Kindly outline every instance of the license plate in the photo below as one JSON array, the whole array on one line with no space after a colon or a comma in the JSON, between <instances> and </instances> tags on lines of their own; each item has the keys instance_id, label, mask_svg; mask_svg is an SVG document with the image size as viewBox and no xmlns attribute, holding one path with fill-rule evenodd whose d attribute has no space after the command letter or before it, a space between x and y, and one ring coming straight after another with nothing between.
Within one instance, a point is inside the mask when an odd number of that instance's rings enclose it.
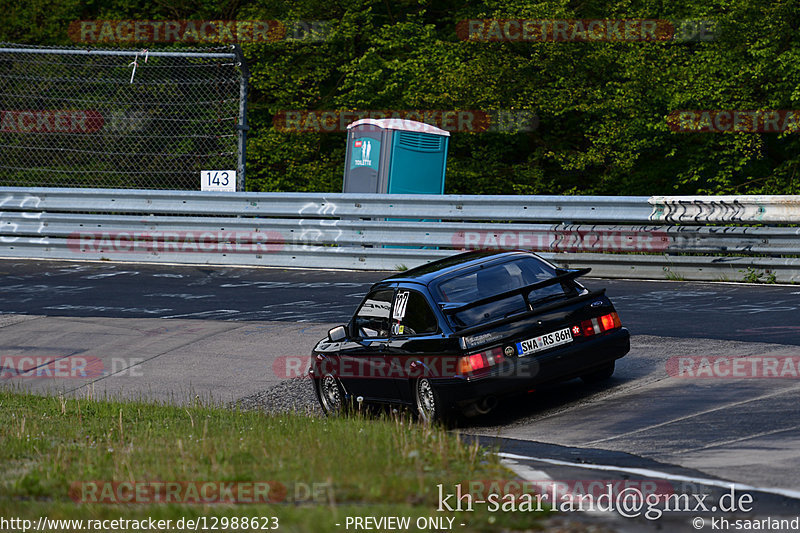
<instances>
[{"instance_id":1,"label":"license plate","mask_svg":"<svg viewBox=\"0 0 800 533\"><path fill-rule=\"evenodd\" d=\"M533 353L571 342L573 340L570 328L563 329L523 341L516 343L517 351L518 356L522 357Z\"/></svg>"}]
</instances>

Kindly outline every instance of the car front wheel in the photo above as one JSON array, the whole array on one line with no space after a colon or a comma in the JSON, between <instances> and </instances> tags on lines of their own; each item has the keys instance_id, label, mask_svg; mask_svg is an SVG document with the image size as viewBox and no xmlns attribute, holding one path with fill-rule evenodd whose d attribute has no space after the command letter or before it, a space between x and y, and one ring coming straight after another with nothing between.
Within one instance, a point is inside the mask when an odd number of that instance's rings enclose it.
<instances>
[{"instance_id":1,"label":"car front wheel","mask_svg":"<svg viewBox=\"0 0 800 533\"><path fill-rule=\"evenodd\" d=\"M323 412L328 416L338 416L344 414L345 410L345 398L344 391L339 380L332 373L326 373L320 379L316 380L317 391Z\"/></svg>"}]
</instances>

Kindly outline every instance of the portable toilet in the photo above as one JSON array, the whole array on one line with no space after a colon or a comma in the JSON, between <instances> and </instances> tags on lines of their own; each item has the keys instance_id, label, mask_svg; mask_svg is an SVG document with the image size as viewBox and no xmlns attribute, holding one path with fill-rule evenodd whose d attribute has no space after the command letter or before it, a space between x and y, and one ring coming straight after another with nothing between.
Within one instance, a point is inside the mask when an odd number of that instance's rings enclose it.
<instances>
[{"instance_id":1,"label":"portable toilet","mask_svg":"<svg viewBox=\"0 0 800 533\"><path fill-rule=\"evenodd\" d=\"M367 119L357 120L346 127L348 132L343 192L362 193L425 194L444 194L444 188L449 132L424 123L396 118L382 119Z\"/></svg>"}]
</instances>

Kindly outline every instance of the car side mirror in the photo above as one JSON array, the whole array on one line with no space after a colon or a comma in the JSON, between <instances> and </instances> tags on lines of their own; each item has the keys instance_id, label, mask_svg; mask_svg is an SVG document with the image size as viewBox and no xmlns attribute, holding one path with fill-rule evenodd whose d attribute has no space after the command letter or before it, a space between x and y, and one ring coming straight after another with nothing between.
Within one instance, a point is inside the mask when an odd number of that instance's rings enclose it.
<instances>
[{"instance_id":1,"label":"car side mirror","mask_svg":"<svg viewBox=\"0 0 800 533\"><path fill-rule=\"evenodd\" d=\"M338 342L346 339L347 335L346 330L344 326L338 326L331 329L328 333L328 337L331 342Z\"/></svg>"}]
</instances>

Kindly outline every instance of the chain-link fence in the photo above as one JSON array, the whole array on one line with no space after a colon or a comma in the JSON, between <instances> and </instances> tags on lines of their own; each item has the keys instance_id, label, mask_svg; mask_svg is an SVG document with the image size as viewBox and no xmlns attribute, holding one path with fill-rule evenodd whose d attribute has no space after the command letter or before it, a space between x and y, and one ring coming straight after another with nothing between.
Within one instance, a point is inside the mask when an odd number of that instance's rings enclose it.
<instances>
[{"instance_id":1,"label":"chain-link fence","mask_svg":"<svg viewBox=\"0 0 800 533\"><path fill-rule=\"evenodd\" d=\"M50 48L0 44L0 185L195 190L200 188L200 173L204 170L239 170L240 186L243 182L246 86L246 68L239 50L231 47L199 50L111 50Z\"/></svg>"}]
</instances>

